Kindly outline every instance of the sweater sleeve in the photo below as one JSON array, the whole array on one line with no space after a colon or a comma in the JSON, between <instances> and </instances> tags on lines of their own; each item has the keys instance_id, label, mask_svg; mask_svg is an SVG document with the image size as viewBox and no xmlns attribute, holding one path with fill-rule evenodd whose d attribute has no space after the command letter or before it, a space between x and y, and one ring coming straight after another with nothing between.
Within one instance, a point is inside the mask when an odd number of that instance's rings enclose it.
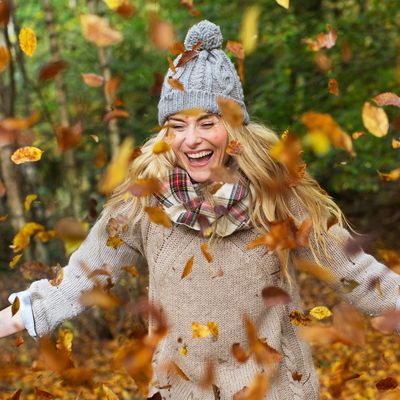
<instances>
[{"instance_id":1,"label":"sweater sleeve","mask_svg":"<svg viewBox=\"0 0 400 400\"><path fill-rule=\"evenodd\" d=\"M116 249L107 245L108 236L106 228L108 220L116 214L106 209L102 213L79 248L72 254L67 265L63 269L63 280L58 286L52 286L46 278L33 282L27 290L30 297L34 323L34 329L37 336L41 337L49 333L63 321L74 317L81 313L86 307L80 303L79 299L82 293L93 288L96 281L89 275L94 271L106 267L111 273L112 282L115 283L119 278L122 271L121 267L135 264L142 252L140 223L119 236L123 242ZM107 284L107 276L103 274L95 274L97 282L103 286Z\"/></svg>"},{"instance_id":2,"label":"sweater sleeve","mask_svg":"<svg viewBox=\"0 0 400 400\"><path fill-rule=\"evenodd\" d=\"M364 252L362 248L352 242L353 238L347 230L335 224L324 234L326 241L326 256L321 250L318 254L318 260L320 265L325 268L336 278L336 282L330 286L340 294L344 299L364 313L373 316L379 315L390 309L400 307L399 294L400 276L370 255ZM293 252L293 256L313 262L316 262L309 247L300 247ZM307 213L297 207L297 213L300 221L307 217ZM315 239L312 231L310 237L310 243L315 245Z\"/></svg>"}]
</instances>

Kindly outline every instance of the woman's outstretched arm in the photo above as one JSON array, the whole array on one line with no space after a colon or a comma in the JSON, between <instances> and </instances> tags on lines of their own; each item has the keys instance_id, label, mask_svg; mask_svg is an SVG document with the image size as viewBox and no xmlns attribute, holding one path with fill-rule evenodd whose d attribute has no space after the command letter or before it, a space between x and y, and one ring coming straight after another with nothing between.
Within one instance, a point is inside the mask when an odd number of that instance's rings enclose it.
<instances>
[{"instance_id":1,"label":"woman's outstretched arm","mask_svg":"<svg viewBox=\"0 0 400 400\"><path fill-rule=\"evenodd\" d=\"M25 327L20 310L12 317L12 309L11 311L12 306L10 306L0 311L0 338L8 336L21 331L25 329Z\"/></svg>"}]
</instances>

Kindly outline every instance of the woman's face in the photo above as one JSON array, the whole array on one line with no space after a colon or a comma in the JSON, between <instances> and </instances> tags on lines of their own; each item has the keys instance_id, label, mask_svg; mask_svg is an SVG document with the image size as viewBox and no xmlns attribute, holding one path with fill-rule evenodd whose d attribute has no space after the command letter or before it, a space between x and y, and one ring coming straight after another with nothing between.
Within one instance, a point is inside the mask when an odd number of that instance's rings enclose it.
<instances>
[{"instance_id":1,"label":"woman's face","mask_svg":"<svg viewBox=\"0 0 400 400\"><path fill-rule=\"evenodd\" d=\"M177 113L169 117L168 122L170 126L170 130L173 134L171 145L174 152L177 158L178 164L181 168L185 169L193 182L205 182L212 179L212 168L224 165L229 156L225 151L228 143L228 133L220 117L214 114L204 112L197 115L186 115L183 113Z\"/></svg>"}]
</instances>

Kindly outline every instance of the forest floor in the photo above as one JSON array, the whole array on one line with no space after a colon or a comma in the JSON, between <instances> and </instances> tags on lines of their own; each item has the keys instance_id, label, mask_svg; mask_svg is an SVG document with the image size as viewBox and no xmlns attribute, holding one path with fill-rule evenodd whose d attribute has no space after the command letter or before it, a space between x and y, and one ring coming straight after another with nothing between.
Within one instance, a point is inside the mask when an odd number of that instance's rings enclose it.
<instances>
[{"instance_id":1,"label":"forest floor","mask_svg":"<svg viewBox=\"0 0 400 400\"><path fill-rule=\"evenodd\" d=\"M51 393L56 399L74 400L91 399L115 399L105 394L103 385L112 390L120 400L136 400L143 399L138 395L137 387L128 374L113 363L113 356L120 346L121 339L132 333L132 323L133 317L128 314L108 313L104 315L98 310L90 310L67 324L75 333L73 344L72 358L82 381L90 381L92 385L74 386L74 383L67 384L56 374L46 369L40 359L39 346L28 334L22 333L24 343L17 348L15 336L2 339L0 343L0 399L8 399L17 389L22 389L21 399L27 400L52 398L35 394L35 388ZM370 322L365 320L366 344L362 347L354 347L339 343L327 346L313 346L314 363L320 378L322 400L337 399L353 400L380 399L389 392L376 389L376 383L387 377L395 378L387 380L387 387L396 386L396 381L400 381L400 337L396 335L384 335L372 329ZM341 300L336 293L320 281L301 272L298 278L305 312L316 306L323 305L330 309ZM17 271L0 272L0 303L2 307L6 306L8 294L26 287L27 283ZM147 283L145 278L135 279L134 295L140 293ZM132 289L127 289L132 282L127 280L118 294L124 297L132 295ZM389 241L392 246L398 236L394 234ZM142 329L146 329L145 322L136 320L136 325L141 323ZM388 391L394 394L398 389Z\"/></svg>"}]
</instances>

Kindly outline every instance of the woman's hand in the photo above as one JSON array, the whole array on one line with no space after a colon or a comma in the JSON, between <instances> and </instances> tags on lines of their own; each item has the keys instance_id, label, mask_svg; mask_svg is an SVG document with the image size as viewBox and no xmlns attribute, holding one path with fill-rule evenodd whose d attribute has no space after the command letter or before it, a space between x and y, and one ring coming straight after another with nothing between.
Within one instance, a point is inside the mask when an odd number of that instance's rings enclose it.
<instances>
[{"instance_id":1,"label":"woman's hand","mask_svg":"<svg viewBox=\"0 0 400 400\"><path fill-rule=\"evenodd\" d=\"M22 319L21 313L19 310L13 317L11 310L12 306L10 306L0 311L0 338L8 336L23 330L25 328L24 323Z\"/></svg>"}]
</instances>

